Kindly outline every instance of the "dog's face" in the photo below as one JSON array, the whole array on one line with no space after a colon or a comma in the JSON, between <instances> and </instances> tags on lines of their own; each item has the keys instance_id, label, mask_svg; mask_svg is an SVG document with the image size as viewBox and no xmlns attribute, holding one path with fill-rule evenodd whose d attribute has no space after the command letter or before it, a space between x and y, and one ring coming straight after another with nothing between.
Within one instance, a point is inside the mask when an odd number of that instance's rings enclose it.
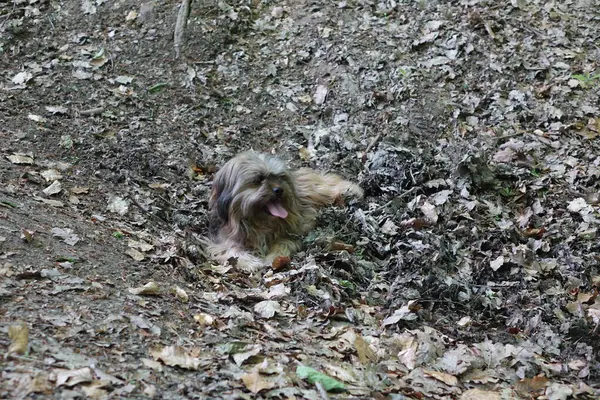
<instances>
[{"instance_id":1,"label":"dog's face","mask_svg":"<svg viewBox=\"0 0 600 400\"><path fill-rule=\"evenodd\" d=\"M213 182L213 188L210 203L210 208L216 215L221 224L240 221L244 220L251 223L261 222L263 224L270 222L280 222L288 217L289 213L295 210L296 197L293 179L282 161L272 156L250 152L240 154L230 160L218 171Z\"/></svg>"}]
</instances>

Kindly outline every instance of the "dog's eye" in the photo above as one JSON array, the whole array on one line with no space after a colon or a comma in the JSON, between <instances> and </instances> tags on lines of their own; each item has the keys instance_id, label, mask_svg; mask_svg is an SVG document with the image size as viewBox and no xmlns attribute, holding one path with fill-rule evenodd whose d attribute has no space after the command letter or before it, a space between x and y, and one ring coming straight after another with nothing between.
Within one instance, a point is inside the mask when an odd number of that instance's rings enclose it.
<instances>
[{"instance_id":1,"label":"dog's eye","mask_svg":"<svg viewBox=\"0 0 600 400\"><path fill-rule=\"evenodd\" d=\"M257 185L260 185L264 180L265 179L263 175L259 175L254 179L253 183Z\"/></svg>"}]
</instances>

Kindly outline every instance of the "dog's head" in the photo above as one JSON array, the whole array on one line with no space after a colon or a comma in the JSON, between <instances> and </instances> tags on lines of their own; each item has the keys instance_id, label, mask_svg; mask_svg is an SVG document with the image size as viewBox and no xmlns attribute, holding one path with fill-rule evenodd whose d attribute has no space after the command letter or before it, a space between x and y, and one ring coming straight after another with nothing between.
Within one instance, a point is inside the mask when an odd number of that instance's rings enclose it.
<instances>
[{"instance_id":1,"label":"dog's head","mask_svg":"<svg viewBox=\"0 0 600 400\"><path fill-rule=\"evenodd\" d=\"M214 223L221 225L231 222L239 222L243 220L250 223L259 222L266 224L272 219L281 221L286 219L291 211L295 210L296 197L293 179L282 160L270 155L252 152L246 152L238 155L226 163L215 175L209 206Z\"/></svg>"}]
</instances>

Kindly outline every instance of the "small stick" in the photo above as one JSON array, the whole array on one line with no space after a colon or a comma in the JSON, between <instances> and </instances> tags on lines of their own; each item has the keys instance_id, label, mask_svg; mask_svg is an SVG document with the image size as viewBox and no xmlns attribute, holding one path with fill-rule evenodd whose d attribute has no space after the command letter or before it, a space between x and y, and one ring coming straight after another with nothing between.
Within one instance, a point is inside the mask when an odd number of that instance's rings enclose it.
<instances>
[{"instance_id":1,"label":"small stick","mask_svg":"<svg viewBox=\"0 0 600 400\"><path fill-rule=\"evenodd\" d=\"M86 110L80 111L80 115L85 116L95 115L100 114L104 111L104 108L102 107L96 107L98 108L94 108Z\"/></svg>"},{"instance_id":2,"label":"small stick","mask_svg":"<svg viewBox=\"0 0 600 400\"><path fill-rule=\"evenodd\" d=\"M174 45L177 59L180 55L180 49L183 39L184 32L187 24L187 20L190 12L192 0L182 0L180 8L177 16L174 34Z\"/></svg>"},{"instance_id":3,"label":"small stick","mask_svg":"<svg viewBox=\"0 0 600 400\"><path fill-rule=\"evenodd\" d=\"M315 384L322 399L323 400L329 400L327 393L324 388L320 382L316 382Z\"/></svg>"}]
</instances>

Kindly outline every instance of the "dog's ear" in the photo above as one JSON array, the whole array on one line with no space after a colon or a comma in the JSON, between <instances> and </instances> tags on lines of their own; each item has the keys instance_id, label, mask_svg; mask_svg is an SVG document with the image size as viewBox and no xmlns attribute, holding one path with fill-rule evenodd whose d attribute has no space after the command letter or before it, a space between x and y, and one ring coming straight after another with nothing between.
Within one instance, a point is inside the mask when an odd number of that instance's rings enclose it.
<instances>
[{"instance_id":1,"label":"dog's ear","mask_svg":"<svg viewBox=\"0 0 600 400\"><path fill-rule=\"evenodd\" d=\"M230 188L224 175L226 175L225 171L219 171L216 175L213 181L211 197L209 203L210 215L210 219L209 223L210 227L210 231L215 235L221 227L229 221L229 209L232 199L231 188Z\"/></svg>"},{"instance_id":2,"label":"dog's ear","mask_svg":"<svg viewBox=\"0 0 600 400\"><path fill-rule=\"evenodd\" d=\"M229 209L231 204L232 198L231 192L226 190L222 191L216 200L215 208L217 215L222 222L225 223L229 220Z\"/></svg>"}]
</instances>

